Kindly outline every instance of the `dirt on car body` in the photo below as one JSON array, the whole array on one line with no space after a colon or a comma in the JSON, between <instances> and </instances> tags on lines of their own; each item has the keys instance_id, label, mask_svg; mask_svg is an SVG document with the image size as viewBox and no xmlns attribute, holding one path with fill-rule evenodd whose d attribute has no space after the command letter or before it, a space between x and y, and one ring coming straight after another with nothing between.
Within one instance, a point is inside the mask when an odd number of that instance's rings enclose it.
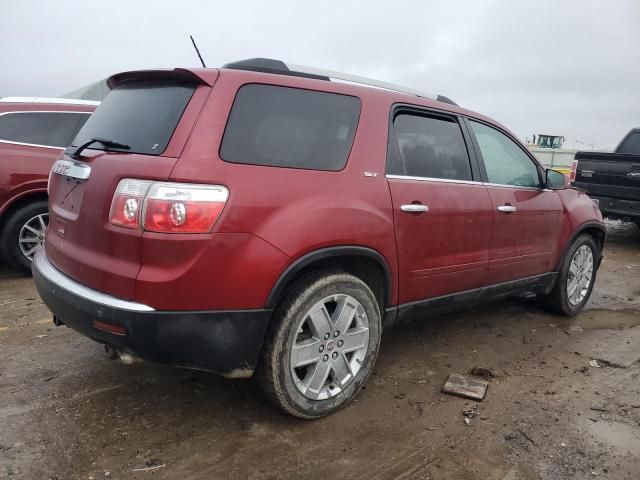
<instances>
[{"instance_id":1,"label":"dirt on car body","mask_svg":"<svg viewBox=\"0 0 640 480\"><path fill-rule=\"evenodd\" d=\"M53 327L50 315L37 299L30 279L3 272L0 287L0 479L97 478L324 478L335 475L347 479L406 478L457 479L551 479L584 478L638 479L640 473L640 366L637 362L625 368L589 364L602 341L627 348L628 334L640 322L640 228L612 222L604 260L590 304L574 319L548 314L527 297L403 325L383 336L379 359L368 384L353 404L331 417L309 423L287 417L269 407L253 380L229 380L203 373L143 363L126 366L105 359L102 347L63 327ZM495 374L482 403L442 394L441 388L450 373L466 374L476 365L488 366Z\"/></svg>"}]
</instances>

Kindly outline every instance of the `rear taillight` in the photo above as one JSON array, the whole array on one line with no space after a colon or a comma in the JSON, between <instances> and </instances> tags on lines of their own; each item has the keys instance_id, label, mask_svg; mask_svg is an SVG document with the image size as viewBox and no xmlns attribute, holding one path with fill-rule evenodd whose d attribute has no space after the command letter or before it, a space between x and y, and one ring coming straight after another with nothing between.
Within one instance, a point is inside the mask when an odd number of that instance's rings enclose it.
<instances>
[{"instance_id":1,"label":"rear taillight","mask_svg":"<svg viewBox=\"0 0 640 480\"><path fill-rule=\"evenodd\" d=\"M153 182L133 179L124 179L119 182L112 201L110 213L110 222L114 225L135 229L140 228L141 224L140 219L144 199Z\"/></svg>"},{"instance_id":2,"label":"rear taillight","mask_svg":"<svg viewBox=\"0 0 640 480\"><path fill-rule=\"evenodd\" d=\"M146 230L160 232L191 233L202 233L209 232L217 220L228 198L228 189L222 186L213 186L193 184L165 183L154 183L151 187L145 200L143 228Z\"/></svg>"},{"instance_id":3,"label":"rear taillight","mask_svg":"<svg viewBox=\"0 0 640 480\"><path fill-rule=\"evenodd\" d=\"M112 203L110 215L110 222L115 225L131 228L141 228L147 231L166 233L206 233L211 231L226 203L229 192L225 186L162 182L154 182L131 179L122 179L118 185Z\"/></svg>"},{"instance_id":4,"label":"rear taillight","mask_svg":"<svg viewBox=\"0 0 640 480\"><path fill-rule=\"evenodd\" d=\"M578 162L579 161L575 160L571 162L571 167L569 180L573 183L576 179L577 170Z\"/></svg>"}]
</instances>

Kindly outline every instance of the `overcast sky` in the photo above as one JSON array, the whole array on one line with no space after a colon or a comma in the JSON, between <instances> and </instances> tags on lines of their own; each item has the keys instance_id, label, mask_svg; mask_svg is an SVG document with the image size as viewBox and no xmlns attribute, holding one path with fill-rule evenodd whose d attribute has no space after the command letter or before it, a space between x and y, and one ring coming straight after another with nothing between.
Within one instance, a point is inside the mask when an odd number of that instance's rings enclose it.
<instances>
[{"instance_id":1,"label":"overcast sky","mask_svg":"<svg viewBox=\"0 0 640 480\"><path fill-rule=\"evenodd\" d=\"M521 137L541 132L566 135L568 148L591 148L577 142L612 148L631 127L640 127L640 1L553 0L383 1L233 1L68 1L2 0L0 38L0 96L58 96L122 70L199 65L187 35L194 34L207 65L217 66L230 61L259 56L357 74L449 96L463 106L497 119Z\"/></svg>"}]
</instances>

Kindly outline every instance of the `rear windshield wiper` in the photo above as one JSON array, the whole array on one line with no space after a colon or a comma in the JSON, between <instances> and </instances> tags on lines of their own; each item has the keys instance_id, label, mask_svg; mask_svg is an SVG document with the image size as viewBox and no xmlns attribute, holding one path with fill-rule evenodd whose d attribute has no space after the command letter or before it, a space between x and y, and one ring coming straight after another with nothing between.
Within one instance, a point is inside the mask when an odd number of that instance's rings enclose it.
<instances>
[{"instance_id":1,"label":"rear windshield wiper","mask_svg":"<svg viewBox=\"0 0 640 480\"><path fill-rule=\"evenodd\" d=\"M95 143L99 143L107 147L113 147L126 150L131 149L129 145L113 140L105 138L99 137L94 137L86 142L74 148L73 146L67 149L66 153L75 158L79 157L82 151L87 148L91 145Z\"/></svg>"}]
</instances>

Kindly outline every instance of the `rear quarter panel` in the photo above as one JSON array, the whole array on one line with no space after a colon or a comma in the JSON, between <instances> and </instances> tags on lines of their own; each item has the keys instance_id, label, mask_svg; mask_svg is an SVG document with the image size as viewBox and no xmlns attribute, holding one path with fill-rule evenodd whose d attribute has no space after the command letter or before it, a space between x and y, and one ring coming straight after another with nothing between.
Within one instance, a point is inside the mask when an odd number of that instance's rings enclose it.
<instances>
[{"instance_id":1,"label":"rear quarter panel","mask_svg":"<svg viewBox=\"0 0 640 480\"><path fill-rule=\"evenodd\" d=\"M226 185L230 191L229 201L213 231L220 234L250 233L264 240L282 252L289 260L287 264L277 265L275 279L296 259L312 251L329 246L350 245L365 246L378 252L386 259L392 274L392 299L397 297L397 264L393 220L390 195L384 174L387 138L387 120L391 102L385 97L364 94L358 95L362 105L358 128L347 166L340 172L331 172L237 164L223 161L219 155L219 148L228 116L237 90L242 84L259 82L310 89L311 84L317 82L319 90L354 95L353 90L343 84L255 73L222 71L217 82L181 156L172 173L172 180Z\"/></svg>"}]
</instances>

